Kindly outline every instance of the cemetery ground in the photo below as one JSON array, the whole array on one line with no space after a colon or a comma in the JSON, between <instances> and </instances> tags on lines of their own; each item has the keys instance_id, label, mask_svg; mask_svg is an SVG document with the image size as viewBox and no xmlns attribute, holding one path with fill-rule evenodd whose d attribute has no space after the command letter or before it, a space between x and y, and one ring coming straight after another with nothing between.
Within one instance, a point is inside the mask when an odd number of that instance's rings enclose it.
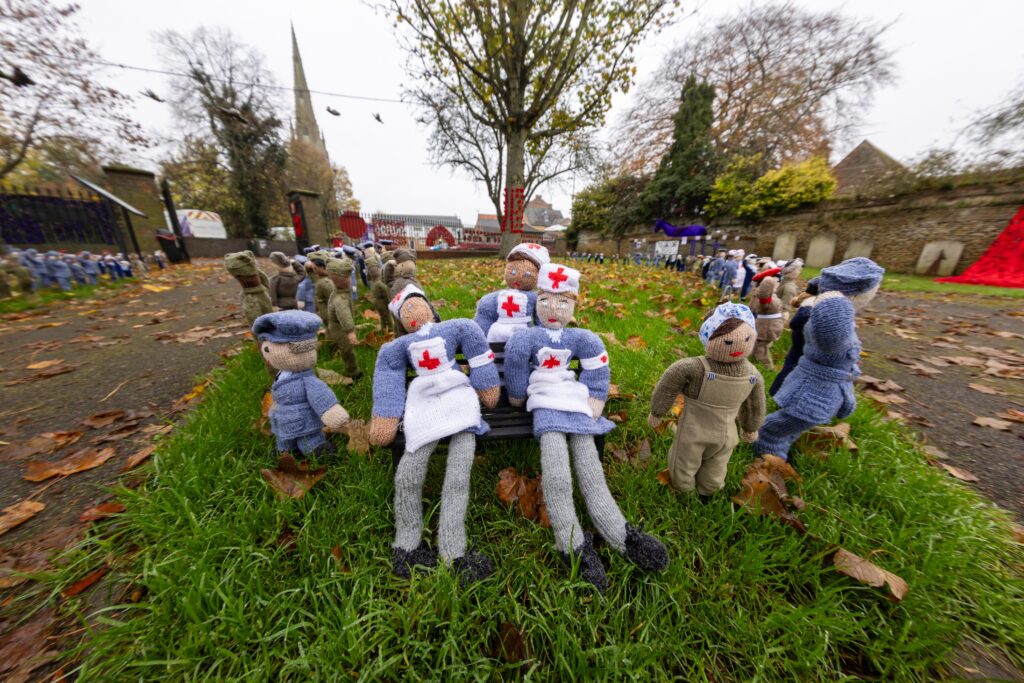
<instances>
[{"instance_id":1,"label":"cemetery ground","mask_svg":"<svg viewBox=\"0 0 1024 683\"><path fill-rule=\"evenodd\" d=\"M852 442L826 438L801 444L793 458L800 479L787 481L788 495L762 497L763 506L733 504L751 457L750 446L736 448L725 490L705 506L658 483L673 432L646 427L649 396L661 372L678 357L701 352L695 329L712 299L694 281L663 270L585 264L579 323L605 336L616 390L605 411L620 423L605 447L607 480L627 517L667 542L672 560L665 574L645 575L605 546L599 549L609 568L610 589L603 597L560 564L550 531L537 522L536 497L505 503L498 495L499 473L511 467L531 478L538 473L539 456L535 442L479 444L468 518L471 543L496 561L493 577L464 589L445 568L401 581L390 570L392 466L388 449L367 449L358 428L335 438L341 453L302 498L279 498L259 472L276 464L271 438L261 430L260 405L270 382L254 349L247 348L211 374L206 388L189 392L194 374L219 361L216 343L149 345L135 372L143 373L167 350L195 346L205 353L180 360L178 372L142 377L84 416L109 408L141 409L149 399L115 403L125 390L155 391L160 382L176 382L169 395L198 403L177 430L158 437L155 453L126 475L109 515L93 523L84 541L3 598L0 649L13 647L20 660L4 659L8 674L41 668L103 680L154 678L365 678L486 679L519 674L542 679L823 680L919 680L946 677L1017 677L1024 661L1024 552L1009 517L940 466L986 475L976 458L1000 430L970 424L956 428L969 449L929 439L929 452L903 421L948 419L916 404L918 388L896 376L904 391L879 383L848 420ZM499 286L500 267L492 260L422 262L421 278L445 318L470 315L478 296ZM884 296L863 314L867 373L872 374L874 357L923 353L901 350L905 335L941 342L924 312L895 310L918 304ZM220 325L237 287L212 273L183 292L182 328ZM968 394L1018 401L1021 364L1008 357L989 367L982 351L972 353L997 374L970 380L1006 392L1006 396L973 391L949 367L936 365L934 394ZM369 418L373 343L356 349L367 377L355 384L335 383L340 401L355 418ZM1021 332L1004 300L950 344L987 346L978 326ZM37 498L77 521L85 502L46 497L92 472L121 470L124 454L102 467L64 478ZM427 529L435 530L444 456L435 457L425 490ZM19 345L56 339L1 330L6 368ZM41 400L84 367L24 386ZM150 333L120 311L120 321L95 335ZM5 490L25 472L25 462L2 460ZM921 318L920 329L899 322L903 335L887 335L888 316ZM96 377L100 399L113 387L114 359ZM70 388L52 399L69 414L82 412ZM91 431L56 420L53 407L38 428ZM30 538L33 519L0 539L6 544ZM322 348L320 366L341 372L341 364ZM148 294L130 309L158 310ZM877 329L896 350L873 346ZM97 315L54 308L53 316ZM838 547L867 561L851 565ZM107 429L117 432L128 416L118 416ZM968 355L939 346L933 355ZM962 315L939 299L941 314ZM998 476L1020 478L1020 464ZM364 339L376 324L364 315ZM785 354L785 340L774 347L776 359ZM24 377L20 366L2 379ZM884 399L903 395L910 406ZM55 349L51 356L81 362Z\"/></svg>"}]
</instances>

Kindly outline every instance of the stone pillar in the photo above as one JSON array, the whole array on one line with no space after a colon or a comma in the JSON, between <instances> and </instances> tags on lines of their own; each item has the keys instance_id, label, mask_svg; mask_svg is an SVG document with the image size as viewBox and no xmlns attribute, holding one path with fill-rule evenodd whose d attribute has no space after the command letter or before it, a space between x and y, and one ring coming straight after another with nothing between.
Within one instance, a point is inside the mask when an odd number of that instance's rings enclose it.
<instances>
[{"instance_id":1,"label":"stone pillar","mask_svg":"<svg viewBox=\"0 0 1024 683\"><path fill-rule=\"evenodd\" d=\"M299 252L304 247L316 244L323 246L330 246L329 239L329 228L320 209L319 198L319 193L307 190L295 189L289 191L287 195L291 217L296 234L296 242Z\"/></svg>"},{"instance_id":2,"label":"stone pillar","mask_svg":"<svg viewBox=\"0 0 1024 683\"><path fill-rule=\"evenodd\" d=\"M156 236L157 230L167 230L164 206L155 179L155 174L149 171L120 165L102 166L110 192L146 215L143 217L131 215L131 223L140 248L144 252L149 253L162 248ZM125 242L131 250L132 245L130 236L125 234ZM120 215L121 209L117 207L116 212ZM118 218L123 223L123 217Z\"/></svg>"}]
</instances>

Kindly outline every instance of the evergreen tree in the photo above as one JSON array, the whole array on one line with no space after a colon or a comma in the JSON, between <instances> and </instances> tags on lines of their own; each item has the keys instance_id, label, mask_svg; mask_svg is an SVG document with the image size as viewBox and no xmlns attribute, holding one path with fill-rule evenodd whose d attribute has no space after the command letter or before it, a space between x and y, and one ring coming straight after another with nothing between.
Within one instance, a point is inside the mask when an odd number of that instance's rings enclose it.
<instances>
[{"instance_id":1,"label":"evergreen tree","mask_svg":"<svg viewBox=\"0 0 1024 683\"><path fill-rule=\"evenodd\" d=\"M699 216L715 179L716 157L712 135L714 87L706 82L699 82L692 73L683 85L679 108L674 119L674 140L651 181L644 190L642 198L643 206L650 216L656 218Z\"/></svg>"}]
</instances>

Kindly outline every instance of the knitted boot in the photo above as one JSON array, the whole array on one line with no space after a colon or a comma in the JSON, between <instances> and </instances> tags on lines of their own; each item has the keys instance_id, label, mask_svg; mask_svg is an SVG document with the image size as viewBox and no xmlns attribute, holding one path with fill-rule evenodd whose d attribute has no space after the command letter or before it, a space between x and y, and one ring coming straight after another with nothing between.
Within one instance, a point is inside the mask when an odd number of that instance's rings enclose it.
<instances>
[{"instance_id":1,"label":"knitted boot","mask_svg":"<svg viewBox=\"0 0 1024 683\"><path fill-rule=\"evenodd\" d=\"M625 556L633 563L645 571L660 572L667 567L669 560L666 547L660 540L629 523L626 523Z\"/></svg>"},{"instance_id":2,"label":"knitted boot","mask_svg":"<svg viewBox=\"0 0 1024 683\"><path fill-rule=\"evenodd\" d=\"M410 579L412 567L417 566L432 568L436 566L436 554L426 541L422 541L415 549L409 551L396 547L392 547L392 564L394 573L401 578Z\"/></svg>"},{"instance_id":3,"label":"knitted boot","mask_svg":"<svg viewBox=\"0 0 1024 683\"><path fill-rule=\"evenodd\" d=\"M596 587L599 592L603 593L607 590L608 582L605 570L600 558L593 546L593 536L587 531L584 535L584 543L569 553L559 552L560 556L567 567L571 570L574 560L579 562L579 571L582 578Z\"/></svg>"}]
</instances>

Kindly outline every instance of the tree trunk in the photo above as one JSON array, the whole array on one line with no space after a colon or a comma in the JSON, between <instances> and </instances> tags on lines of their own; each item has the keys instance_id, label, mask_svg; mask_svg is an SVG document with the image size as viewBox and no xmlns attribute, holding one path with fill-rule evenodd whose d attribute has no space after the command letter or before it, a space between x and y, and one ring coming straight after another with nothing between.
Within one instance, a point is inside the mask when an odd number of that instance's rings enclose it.
<instances>
[{"instance_id":1,"label":"tree trunk","mask_svg":"<svg viewBox=\"0 0 1024 683\"><path fill-rule=\"evenodd\" d=\"M522 205L516 208L515 193L524 191L525 178L524 174L525 160L525 147L527 131L523 129L518 129L511 132L507 138L507 149L505 183L505 191L502 227L502 238L499 256L504 259L511 249L521 242L522 236L520 232L512 232L512 229L521 230L522 210L526 200L525 196L521 198Z\"/></svg>"}]
</instances>

